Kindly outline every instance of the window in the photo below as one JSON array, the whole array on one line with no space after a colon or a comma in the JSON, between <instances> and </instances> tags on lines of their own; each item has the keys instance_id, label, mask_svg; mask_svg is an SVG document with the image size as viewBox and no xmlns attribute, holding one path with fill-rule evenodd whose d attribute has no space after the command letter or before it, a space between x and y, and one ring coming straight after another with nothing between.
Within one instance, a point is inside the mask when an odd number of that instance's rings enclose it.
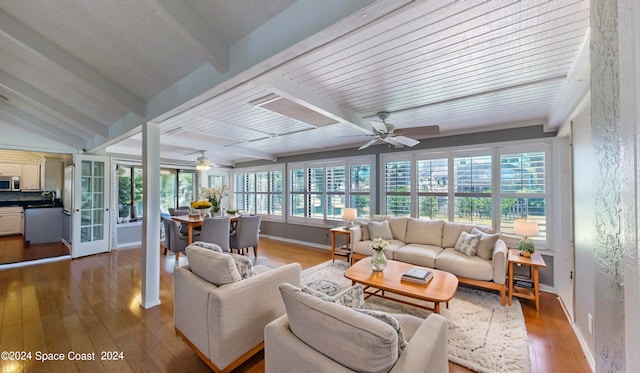
<instances>
[{"instance_id":1,"label":"window","mask_svg":"<svg viewBox=\"0 0 640 373\"><path fill-rule=\"evenodd\" d=\"M416 177L417 179L418 205L418 218L425 218L437 220L448 220L448 192L449 188L448 179L448 159L430 159L428 160L418 160Z\"/></svg>"},{"instance_id":2,"label":"window","mask_svg":"<svg viewBox=\"0 0 640 373\"><path fill-rule=\"evenodd\" d=\"M386 210L387 214L397 216L410 216L411 212L411 161L392 161L385 164L385 183L386 205Z\"/></svg>"},{"instance_id":3,"label":"window","mask_svg":"<svg viewBox=\"0 0 640 373\"><path fill-rule=\"evenodd\" d=\"M138 167L119 165L117 166L118 186L118 222L123 222L134 221L143 216L143 182L142 169Z\"/></svg>"},{"instance_id":4,"label":"window","mask_svg":"<svg viewBox=\"0 0 640 373\"><path fill-rule=\"evenodd\" d=\"M177 202L177 170L173 169L161 169L160 174L160 207L161 213L169 214L169 208L177 208L176 200Z\"/></svg>"},{"instance_id":5,"label":"window","mask_svg":"<svg viewBox=\"0 0 640 373\"><path fill-rule=\"evenodd\" d=\"M492 200L492 159L491 155L479 155L481 156L457 157L453 158L454 192L454 221L459 222L480 224L492 226L491 204Z\"/></svg>"},{"instance_id":6,"label":"window","mask_svg":"<svg viewBox=\"0 0 640 373\"><path fill-rule=\"evenodd\" d=\"M198 199L197 182L197 173L194 171L188 171L178 170L177 174L178 178L178 207L183 206L190 206L193 201Z\"/></svg>"},{"instance_id":7,"label":"window","mask_svg":"<svg viewBox=\"0 0 640 373\"><path fill-rule=\"evenodd\" d=\"M504 154L500 156L500 187L501 195L500 206L501 210L500 231L512 233L515 220L524 218L538 221L540 236L530 238L534 240L541 240L546 238L546 207L547 195L545 166L546 162L545 152L532 152L526 153Z\"/></svg>"},{"instance_id":8,"label":"window","mask_svg":"<svg viewBox=\"0 0 640 373\"><path fill-rule=\"evenodd\" d=\"M315 222L320 222L326 220L341 220L344 208L353 207L357 209L358 218L366 219L371 216L371 176L371 157L344 160L332 160L299 164L289 164L289 215L292 220Z\"/></svg>"},{"instance_id":9,"label":"window","mask_svg":"<svg viewBox=\"0 0 640 373\"><path fill-rule=\"evenodd\" d=\"M259 214L272 219L279 220L283 220L282 195L283 191L282 182L282 166L278 166L247 171L245 170L234 174L234 184L235 208L246 212Z\"/></svg>"}]
</instances>

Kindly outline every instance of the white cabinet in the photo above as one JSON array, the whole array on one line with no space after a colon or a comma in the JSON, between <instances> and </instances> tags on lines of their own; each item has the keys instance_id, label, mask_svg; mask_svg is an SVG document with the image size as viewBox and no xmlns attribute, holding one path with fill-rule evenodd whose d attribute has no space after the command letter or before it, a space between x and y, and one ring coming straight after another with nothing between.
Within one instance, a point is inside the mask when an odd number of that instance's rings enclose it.
<instances>
[{"instance_id":1,"label":"white cabinet","mask_svg":"<svg viewBox=\"0 0 640 373\"><path fill-rule=\"evenodd\" d=\"M0 235L23 234L23 211L22 207L2 207L0 210Z\"/></svg>"},{"instance_id":2,"label":"white cabinet","mask_svg":"<svg viewBox=\"0 0 640 373\"><path fill-rule=\"evenodd\" d=\"M40 190L40 164L23 164L21 170L20 190Z\"/></svg>"},{"instance_id":3,"label":"white cabinet","mask_svg":"<svg viewBox=\"0 0 640 373\"><path fill-rule=\"evenodd\" d=\"M19 164L7 163L0 163L0 175L5 176L20 176L21 174L21 165Z\"/></svg>"}]
</instances>

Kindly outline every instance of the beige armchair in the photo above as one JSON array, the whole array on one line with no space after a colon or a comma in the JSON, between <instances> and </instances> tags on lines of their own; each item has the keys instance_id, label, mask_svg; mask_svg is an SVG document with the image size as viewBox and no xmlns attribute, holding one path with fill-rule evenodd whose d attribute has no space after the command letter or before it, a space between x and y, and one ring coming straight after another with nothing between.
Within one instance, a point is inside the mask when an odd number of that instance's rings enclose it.
<instances>
[{"instance_id":1,"label":"beige armchair","mask_svg":"<svg viewBox=\"0 0 640 373\"><path fill-rule=\"evenodd\" d=\"M282 284L280 288L287 310L287 314L268 324L265 329L265 373L290 372L401 372L443 373L448 372L447 319L435 313L424 319L409 315L393 314L400 324L407 344L402 354L398 352L398 335L391 326L375 318L336 303L324 301L317 297L307 294L288 284Z\"/></svg>"},{"instance_id":2,"label":"beige armchair","mask_svg":"<svg viewBox=\"0 0 640 373\"><path fill-rule=\"evenodd\" d=\"M186 250L191 266L184 266L174 269L174 318L175 330L208 366L216 372L229 372L264 347L264 326L284 314L285 310L278 287L282 283L289 283L299 286L301 269L300 264L291 264L273 269L259 265L254 267L257 276L241 280L235 278L232 282L217 286L194 273L191 267L197 268L195 261L199 258L190 255L189 249ZM208 266L209 263L198 262L199 266Z\"/></svg>"}]
</instances>

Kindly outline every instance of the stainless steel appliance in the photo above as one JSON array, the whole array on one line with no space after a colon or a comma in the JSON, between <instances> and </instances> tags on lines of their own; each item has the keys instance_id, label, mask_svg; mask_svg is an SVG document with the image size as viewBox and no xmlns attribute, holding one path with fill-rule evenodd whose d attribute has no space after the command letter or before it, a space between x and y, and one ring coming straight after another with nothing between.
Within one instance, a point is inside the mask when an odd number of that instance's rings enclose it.
<instances>
[{"instance_id":1,"label":"stainless steel appliance","mask_svg":"<svg viewBox=\"0 0 640 373\"><path fill-rule=\"evenodd\" d=\"M20 191L20 177L18 176L0 176L0 191Z\"/></svg>"}]
</instances>

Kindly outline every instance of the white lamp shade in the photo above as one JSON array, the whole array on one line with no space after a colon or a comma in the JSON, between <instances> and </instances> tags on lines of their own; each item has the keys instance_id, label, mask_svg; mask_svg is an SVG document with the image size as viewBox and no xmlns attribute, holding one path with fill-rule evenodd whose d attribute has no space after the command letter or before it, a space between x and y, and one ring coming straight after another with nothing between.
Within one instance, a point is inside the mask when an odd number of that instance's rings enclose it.
<instances>
[{"instance_id":1,"label":"white lamp shade","mask_svg":"<svg viewBox=\"0 0 640 373\"><path fill-rule=\"evenodd\" d=\"M201 171L205 171L210 169L211 167L207 164L197 164L196 166L196 170Z\"/></svg>"},{"instance_id":2,"label":"white lamp shade","mask_svg":"<svg viewBox=\"0 0 640 373\"><path fill-rule=\"evenodd\" d=\"M539 227L537 221L529 220L516 220L514 223L514 232L519 235L526 237L537 236L539 235Z\"/></svg>"},{"instance_id":3,"label":"white lamp shade","mask_svg":"<svg viewBox=\"0 0 640 373\"><path fill-rule=\"evenodd\" d=\"M357 219L357 209L355 208L346 208L344 209L343 210L343 214L342 216L343 220L347 220L352 221L356 219Z\"/></svg>"}]
</instances>

